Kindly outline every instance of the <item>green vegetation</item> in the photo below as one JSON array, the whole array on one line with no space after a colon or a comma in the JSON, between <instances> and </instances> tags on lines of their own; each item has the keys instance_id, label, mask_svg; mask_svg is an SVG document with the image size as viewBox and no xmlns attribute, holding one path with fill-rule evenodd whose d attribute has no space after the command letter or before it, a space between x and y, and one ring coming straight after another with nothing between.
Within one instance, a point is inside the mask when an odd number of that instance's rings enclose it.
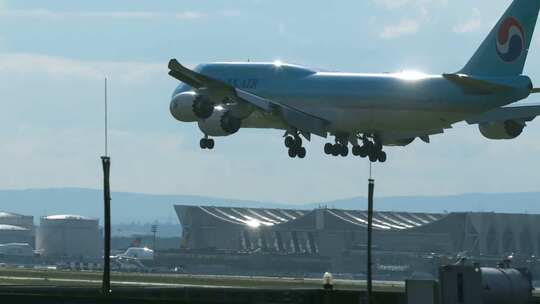
<instances>
[{"instance_id":1,"label":"green vegetation","mask_svg":"<svg viewBox=\"0 0 540 304\"><path fill-rule=\"evenodd\" d=\"M112 285L128 286L133 285L165 286L175 287L195 285L200 286L218 286L231 287L254 288L322 288L322 279L282 278L258 277L193 275L181 274L154 274L132 273L114 273L112 275ZM101 282L101 272L79 271L15 269L0 269L0 285L50 285L73 286L99 286ZM334 280L335 288L345 290L356 290L365 288L365 281L341 280ZM379 291L404 292L404 283L398 282L377 282L374 289Z\"/></svg>"}]
</instances>

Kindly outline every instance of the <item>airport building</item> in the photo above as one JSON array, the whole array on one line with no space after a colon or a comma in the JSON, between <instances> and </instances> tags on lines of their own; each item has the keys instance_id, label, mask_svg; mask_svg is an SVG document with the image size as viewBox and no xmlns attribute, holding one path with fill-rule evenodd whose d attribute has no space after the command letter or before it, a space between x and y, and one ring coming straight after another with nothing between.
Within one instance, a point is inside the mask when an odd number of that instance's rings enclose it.
<instances>
[{"instance_id":1,"label":"airport building","mask_svg":"<svg viewBox=\"0 0 540 304\"><path fill-rule=\"evenodd\" d=\"M345 210L323 208L312 210L245 208L176 205L175 208L183 229L181 247L187 250L209 250L242 253L251 253L255 252L279 255L320 257L329 258L329 268L334 271L349 272L361 272L365 269L362 258L365 254L367 215L367 211ZM529 257L540 254L540 215L485 213L447 213L375 212L373 237L375 257L380 265L391 267L408 264L411 268L420 269L415 265L411 265L411 257L427 259L436 256L454 257L458 255L499 258L513 254Z\"/></svg>"}]
</instances>

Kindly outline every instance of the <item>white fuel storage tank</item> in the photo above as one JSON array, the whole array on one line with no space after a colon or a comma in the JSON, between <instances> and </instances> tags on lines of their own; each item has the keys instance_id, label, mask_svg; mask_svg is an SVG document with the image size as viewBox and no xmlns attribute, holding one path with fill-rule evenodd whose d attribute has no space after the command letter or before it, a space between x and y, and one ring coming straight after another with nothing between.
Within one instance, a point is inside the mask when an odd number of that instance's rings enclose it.
<instances>
[{"instance_id":1,"label":"white fuel storage tank","mask_svg":"<svg viewBox=\"0 0 540 304\"><path fill-rule=\"evenodd\" d=\"M11 225L23 227L33 230L34 225L33 224L33 216L19 214L5 211L0 211L0 224L9 225Z\"/></svg>"},{"instance_id":2,"label":"white fuel storage tank","mask_svg":"<svg viewBox=\"0 0 540 304\"><path fill-rule=\"evenodd\" d=\"M51 257L62 257L72 259L93 259L101 256L101 246L99 230L99 220L78 215L51 215L49 216L41 217L36 240L36 249L41 252L44 256Z\"/></svg>"},{"instance_id":3,"label":"white fuel storage tank","mask_svg":"<svg viewBox=\"0 0 540 304\"><path fill-rule=\"evenodd\" d=\"M29 228L13 225L4 224L0 224L0 244L13 243L24 243L33 244L34 238L32 232Z\"/></svg>"}]
</instances>

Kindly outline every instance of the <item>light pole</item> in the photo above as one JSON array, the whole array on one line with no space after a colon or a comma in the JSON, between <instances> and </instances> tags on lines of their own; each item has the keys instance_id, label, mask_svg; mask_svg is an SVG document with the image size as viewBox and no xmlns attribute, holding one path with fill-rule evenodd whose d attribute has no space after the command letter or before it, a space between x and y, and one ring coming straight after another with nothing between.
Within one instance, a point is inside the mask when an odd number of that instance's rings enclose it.
<instances>
[{"instance_id":1,"label":"light pole","mask_svg":"<svg viewBox=\"0 0 540 304\"><path fill-rule=\"evenodd\" d=\"M373 304L372 285L372 233L373 211L373 203L374 183L374 179L373 180L370 175L368 182L368 211L367 244L367 304Z\"/></svg>"}]
</instances>

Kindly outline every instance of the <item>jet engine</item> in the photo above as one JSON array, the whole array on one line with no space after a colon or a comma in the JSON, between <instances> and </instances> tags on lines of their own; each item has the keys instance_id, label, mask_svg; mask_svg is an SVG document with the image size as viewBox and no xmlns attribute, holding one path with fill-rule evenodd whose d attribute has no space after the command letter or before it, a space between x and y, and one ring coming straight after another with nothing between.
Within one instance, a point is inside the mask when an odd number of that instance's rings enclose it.
<instances>
[{"instance_id":1,"label":"jet engine","mask_svg":"<svg viewBox=\"0 0 540 304\"><path fill-rule=\"evenodd\" d=\"M184 92L177 95L171 100L170 107L170 112L177 120L185 122L192 122L196 121L200 119L205 119L209 118L212 114L214 109L214 105L207 96L198 94L194 92Z\"/></svg>"},{"instance_id":2,"label":"jet engine","mask_svg":"<svg viewBox=\"0 0 540 304\"><path fill-rule=\"evenodd\" d=\"M512 139L518 137L522 132L525 126L525 124L518 121L510 120L506 120L508 121L482 123L478 126L480 131L483 136L489 139Z\"/></svg>"},{"instance_id":3,"label":"jet engine","mask_svg":"<svg viewBox=\"0 0 540 304\"><path fill-rule=\"evenodd\" d=\"M225 108L221 106L217 106L213 111L212 115L208 118L204 120L200 120L198 123L199 128L205 135L214 136L225 136L230 135L235 133L239 130L241 126L242 120L238 118L232 116L230 110Z\"/></svg>"}]
</instances>

